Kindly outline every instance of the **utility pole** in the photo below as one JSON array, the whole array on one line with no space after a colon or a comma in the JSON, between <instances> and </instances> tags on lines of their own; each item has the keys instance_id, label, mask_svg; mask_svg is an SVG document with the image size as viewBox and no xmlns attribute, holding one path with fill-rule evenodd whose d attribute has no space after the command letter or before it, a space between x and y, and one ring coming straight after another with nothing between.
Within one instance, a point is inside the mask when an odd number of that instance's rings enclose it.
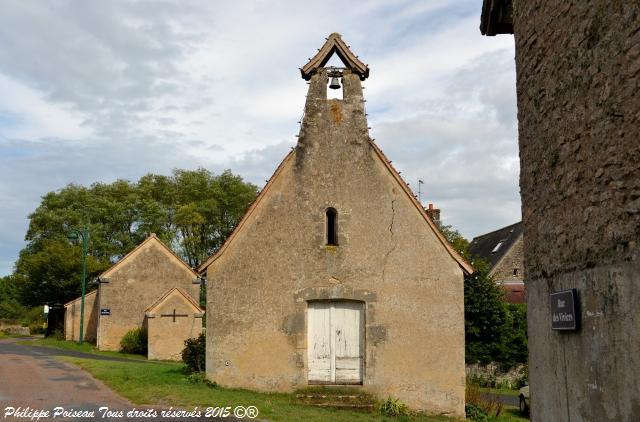
<instances>
[{"instance_id":1,"label":"utility pole","mask_svg":"<svg viewBox=\"0 0 640 422\"><path fill-rule=\"evenodd\" d=\"M79 344L83 345L84 325L84 314L85 294L86 288L87 266L87 260L89 236L88 228L86 226L81 230L72 230L68 236L69 240L73 241L79 238L82 240L82 292L81 299L80 322Z\"/></svg>"}]
</instances>

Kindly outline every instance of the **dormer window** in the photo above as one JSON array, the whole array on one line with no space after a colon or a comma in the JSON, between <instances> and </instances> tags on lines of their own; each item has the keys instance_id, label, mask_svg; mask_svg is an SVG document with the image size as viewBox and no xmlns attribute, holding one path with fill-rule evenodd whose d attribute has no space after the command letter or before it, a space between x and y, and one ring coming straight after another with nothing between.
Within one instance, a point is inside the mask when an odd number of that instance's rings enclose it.
<instances>
[{"instance_id":1,"label":"dormer window","mask_svg":"<svg viewBox=\"0 0 640 422\"><path fill-rule=\"evenodd\" d=\"M332 246L338 246L337 237L337 211L333 208L328 208L326 211L326 235L327 245Z\"/></svg>"}]
</instances>

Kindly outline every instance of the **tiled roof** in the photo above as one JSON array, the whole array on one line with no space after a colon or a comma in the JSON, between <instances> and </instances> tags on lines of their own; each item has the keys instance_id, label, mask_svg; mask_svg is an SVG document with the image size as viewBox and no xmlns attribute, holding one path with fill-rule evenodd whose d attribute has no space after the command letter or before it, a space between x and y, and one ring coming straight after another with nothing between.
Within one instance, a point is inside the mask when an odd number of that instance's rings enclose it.
<instances>
[{"instance_id":1,"label":"tiled roof","mask_svg":"<svg viewBox=\"0 0 640 422\"><path fill-rule=\"evenodd\" d=\"M353 53L342 39L340 33L332 33L327 39L324 45L320 48L318 52L304 67L300 69L302 76L305 80L309 80L314 73L320 68L324 67L335 52L349 70L359 75L361 80L365 80L369 75L369 68Z\"/></svg>"}]
</instances>

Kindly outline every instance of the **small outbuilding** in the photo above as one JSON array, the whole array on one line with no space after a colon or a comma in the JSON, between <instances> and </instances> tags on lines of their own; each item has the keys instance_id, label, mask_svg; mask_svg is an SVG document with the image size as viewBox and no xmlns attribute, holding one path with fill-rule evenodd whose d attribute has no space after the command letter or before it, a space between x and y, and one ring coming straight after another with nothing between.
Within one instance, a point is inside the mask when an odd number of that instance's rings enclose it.
<instances>
[{"instance_id":1,"label":"small outbuilding","mask_svg":"<svg viewBox=\"0 0 640 422\"><path fill-rule=\"evenodd\" d=\"M74 341L79 341L80 337L80 332L81 296L65 304L64 323L65 340ZM85 294L84 334L83 335L85 341L92 343L96 341L98 317L98 310L96 304L97 290Z\"/></svg>"},{"instance_id":2,"label":"small outbuilding","mask_svg":"<svg viewBox=\"0 0 640 422\"><path fill-rule=\"evenodd\" d=\"M180 344L182 349L185 333L191 333L195 336L200 335L202 319L193 315L204 312L198 306L200 294L200 277L190 267L155 235L151 235L109 269L99 276L99 288L85 296L84 323L84 341L95 342L100 350L119 351L121 340L126 333L134 328L147 327L147 312L167 302L171 303L176 302L177 319L181 320L180 314L189 313L188 319L193 325L193 329L186 330L181 323L164 332L164 336L155 336L156 340L162 339L163 344L156 346L150 343L152 349L164 356L176 355L175 350L169 353L169 344ZM65 304L65 337L69 340L79 340L80 313L81 297ZM178 291L177 295L187 298L190 304L177 307L178 303L182 304L185 299L177 299L174 290ZM154 323L155 334L159 333L162 324Z\"/></svg>"},{"instance_id":3,"label":"small outbuilding","mask_svg":"<svg viewBox=\"0 0 640 422\"><path fill-rule=\"evenodd\" d=\"M202 320L204 313L197 302L181 289L174 287L167 292L145 311L147 319L148 333L148 358L158 360L180 360L185 340L199 336L202 331Z\"/></svg>"}]
</instances>

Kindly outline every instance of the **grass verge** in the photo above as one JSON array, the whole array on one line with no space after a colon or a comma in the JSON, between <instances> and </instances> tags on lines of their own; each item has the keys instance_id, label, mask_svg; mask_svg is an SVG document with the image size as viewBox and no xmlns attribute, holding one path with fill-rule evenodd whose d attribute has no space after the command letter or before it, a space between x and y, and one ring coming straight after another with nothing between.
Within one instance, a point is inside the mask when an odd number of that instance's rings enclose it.
<instances>
[{"instance_id":1,"label":"grass verge","mask_svg":"<svg viewBox=\"0 0 640 422\"><path fill-rule=\"evenodd\" d=\"M119 352L109 351L99 351L95 345L85 342L81 345L78 343L73 341L57 340L53 338L45 338L41 339L31 340L18 342L19 344L39 346L55 348L92 354L134 359L142 360L146 360L145 356L133 354L127 354Z\"/></svg>"},{"instance_id":2,"label":"grass verge","mask_svg":"<svg viewBox=\"0 0 640 422\"><path fill-rule=\"evenodd\" d=\"M164 365L150 365L133 362L120 362L64 357L60 357L61 360L75 364L87 371L136 405L175 406L189 411L197 406L200 410L210 406L256 406L259 411L258 419L267 419L271 421L296 421L315 422L334 421L338 422L357 421L401 421L450 422L456 420L445 417L421 415L400 418L382 417L376 412L362 412L314 407L298 403L294 394L276 393L262 393L245 390L206 386L202 383L192 383L184 373L182 363L168 363Z\"/></svg>"},{"instance_id":3,"label":"grass verge","mask_svg":"<svg viewBox=\"0 0 640 422\"><path fill-rule=\"evenodd\" d=\"M0 331L0 339L13 338L22 338L31 337L27 335L20 335L12 334L8 334L2 331Z\"/></svg>"},{"instance_id":4,"label":"grass verge","mask_svg":"<svg viewBox=\"0 0 640 422\"><path fill-rule=\"evenodd\" d=\"M500 416L496 419L492 419L492 421L499 422L524 422L529 421L529 418L525 416L520 413L518 408L507 406L505 406Z\"/></svg>"}]
</instances>

